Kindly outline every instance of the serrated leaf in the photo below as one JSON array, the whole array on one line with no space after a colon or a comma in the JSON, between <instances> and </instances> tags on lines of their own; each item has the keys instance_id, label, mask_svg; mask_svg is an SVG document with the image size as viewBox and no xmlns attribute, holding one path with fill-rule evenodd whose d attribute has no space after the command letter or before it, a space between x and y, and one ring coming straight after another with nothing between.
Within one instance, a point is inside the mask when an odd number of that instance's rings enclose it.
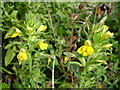
<instances>
[{"instance_id":1,"label":"serrated leaf","mask_svg":"<svg viewBox=\"0 0 120 90\"><path fill-rule=\"evenodd\" d=\"M6 53L5 58L5 66L8 66L13 59L15 55L15 52L14 52L9 48Z\"/></svg>"}]
</instances>

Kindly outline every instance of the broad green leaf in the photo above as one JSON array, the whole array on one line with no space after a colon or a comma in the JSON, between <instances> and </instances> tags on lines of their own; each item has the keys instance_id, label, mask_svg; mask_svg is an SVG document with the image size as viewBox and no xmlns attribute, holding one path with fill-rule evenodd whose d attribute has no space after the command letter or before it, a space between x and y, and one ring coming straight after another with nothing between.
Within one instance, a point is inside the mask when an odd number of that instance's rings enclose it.
<instances>
[{"instance_id":1,"label":"broad green leaf","mask_svg":"<svg viewBox=\"0 0 120 90\"><path fill-rule=\"evenodd\" d=\"M82 64L84 67L86 64L86 62L84 57L78 57L79 60Z\"/></svg>"},{"instance_id":2,"label":"broad green leaf","mask_svg":"<svg viewBox=\"0 0 120 90\"><path fill-rule=\"evenodd\" d=\"M76 57L76 55L70 52L64 52L63 54L67 56L68 57Z\"/></svg>"},{"instance_id":3,"label":"broad green leaf","mask_svg":"<svg viewBox=\"0 0 120 90\"><path fill-rule=\"evenodd\" d=\"M9 48L6 53L5 58L5 66L8 66L13 59L15 55L15 52L14 52Z\"/></svg>"}]
</instances>

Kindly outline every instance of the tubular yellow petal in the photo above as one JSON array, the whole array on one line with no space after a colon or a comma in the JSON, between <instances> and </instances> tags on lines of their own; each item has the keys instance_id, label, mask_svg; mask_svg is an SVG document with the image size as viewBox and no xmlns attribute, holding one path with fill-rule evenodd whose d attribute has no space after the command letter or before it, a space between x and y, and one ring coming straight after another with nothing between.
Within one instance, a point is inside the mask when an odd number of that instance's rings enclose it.
<instances>
[{"instance_id":1,"label":"tubular yellow petal","mask_svg":"<svg viewBox=\"0 0 120 90\"><path fill-rule=\"evenodd\" d=\"M69 59L70 58L66 57L65 56L64 60L65 65Z\"/></svg>"},{"instance_id":2,"label":"tubular yellow petal","mask_svg":"<svg viewBox=\"0 0 120 90\"><path fill-rule=\"evenodd\" d=\"M20 61L27 60L27 54L25 50L26 49L21 49L18 55L17 56L17 57Z\"/></svg>"},{"instance_id":3,"label":"tubular yellow petal","mask_svg":"<svg viewBox=\"0 0 120 90\"><path fill-rule=\"evenodd\" d=\"M31 27L27 27L28 32L29 31L32 31L34 29Z\"/></svg>"},{"instance_id":4,"label":"tubular yellow petal","mask_svg":"<svg viewBox=\"0 0 120 90\"><path fill-rule=\"evenodd\" d=\"M11 36L11 38L13 38L19 35L17 32L14 32Z\"/></svg>"},{"instance_id":5,"label":"tubular yellow petal","mask_svg":"<svg viewBox=\"0 0 120 90\"><path fill-rule=\"evenodd\" d=\"M40 49L45 50L48 48L48 44L46 43L41 43L40 45L39 43Z\"/></svg>"},{"instance_id":6,"label":"tubular yellow petal","mask_svg":"<svg viewBox=\"0 0 120 90\"><path fill-rule=\"evenodd\" d=\"M105 30L108 30L110 28L106 25L104 25L101 27Z\"/></svg>"},{"instance_id":7,"label":"tubular yellow petal","mask_svg":"<svg viewBox=\"0 0 120 90\"><path fill-rule=\"evenodd\" d=\"M112 46L114 44L107 44L103 46L104 48L108 48Z\"/></svg>"},{"instance_id":8,"label":"tubular yellow petal","mask_svg":"<svg viewBox=\"0 0 120 90\"><path fill-rule=\"evenodd\" d=\"M106 64L108 63L104 60L95 60L98 62L105 64Z\"/></svg>"},{"instance_id":9,"label":"tubular yellow petal","mask_svg":"<svg viewBox=\"0 0 120 90\"><path fill-rule=\"evenodd\" d=\"M86 51L88 46L83 45L82 52L85 52Z\"/></svg>"},{"instance_id":10,"label":"tubular yellow petal","mask_svg":"<svg viewBox=\"0 0 120 90\"><path fill-rule=\"evenodd\" d=\"M16 32L20 35L22 35L22 32L17 28L16 27Z\"/></svg>"},{"instance_id":11,"label":"tubular yellow petal","mask_svg":"<svg viewBox=\"0 0 120 90\"><path fill-rule=\"evenodd\" d=\"M47 26L42 25L38 28L37 32L40 32L45 30L46 28L47 30Z\"/></svg>"},{"instance_id":12,"label":"tubular yellow petal","mask_svg":"<svg viewBox=\"0 0 120 90\"><path fill-rule=\"evenodd\" d=\"M48 66L52 60L49 58L48 59Z\"/></svg>"},{"instance_id":13,"label":"tubular yellow petal","mask_svg":"<svg viewBox=\"0 0 120 90\"><path fill-rule=\"evenodd\" d=\"M91 54L95 51L94 50L90 45L87 49L87 51L90 55Z\"/></svg>"},{"instance_id":14,"label":"tubular yellow petal","mask_svg":"<svg viewBox=\"0 0 120 90\"><path fill-rule=\"evenodd\" d=\"M109 31L107 31L104 36L105 40L106 39L110 37L113 37L114 35L114 33L112 33Z\"/></svg>"},{"instance_id":15,"label":"tubular yellow petal","mask_svg":"<svg viewBox=\"0 0 120 90\"><path fill-rule=\"evenodd\" d=\"M83 52L83 56L88 56L89 54L87 52Z\"/></svg>"},{"instance_id":16,"label":"tubular yellow petal","mask_svg":"<svg viewBox=\"0 0 120 90\"><path fill-rule=\"evenodd\" d=\"M43 43L44 40L42 39L38 41L37 44L38 45L42 43Z\"/></svg>"},{"instance_id":17,"label":"tubular yellow petal","mask_svg":"<svg viewBox=\"0 0 120 90\"><path fill-rule=\"evenodd\" d=\"M78 48L77 52L80 54L84 53L82 51L83 46L80 46L82 47Z\"/></svg>"},{"instance_id":18,"label":"tubular yellow petal","mask_svg":"<svg viewBox=\"0 0 120 90\"><path fill-rule=\"evenodd\" d=\"M87 40L83 43L87 46L91 46L91 41L89 40Z\"/></svg>"}]
</instances>

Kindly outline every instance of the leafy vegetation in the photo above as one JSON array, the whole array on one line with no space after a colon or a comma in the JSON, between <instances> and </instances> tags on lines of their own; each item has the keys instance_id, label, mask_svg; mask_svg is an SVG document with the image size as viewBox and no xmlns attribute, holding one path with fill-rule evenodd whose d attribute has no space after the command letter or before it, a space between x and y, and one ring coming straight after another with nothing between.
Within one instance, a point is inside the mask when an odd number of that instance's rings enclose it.
<instances>
[{"instance_id":1,"label":"leafy vegetation","mask_svg":"<svg viewBox=\"0 0 120 90\"><path fill-rule=\"evenodd\" d=\"M2 50L3 55L2 68L1 66L3 78L1 84L3 88L118 88L120 83L119 78L119 62L120 64L119 58L120 52L119 45L120 47L119 38L120 33L118 16L119 3L107 3L109 2L103 3L97 3L66 2L38 2L34 3L30 2L1 2L2 16L2 33L3 41L2 45L3 51Z\"/></svg>"}]
</instances>

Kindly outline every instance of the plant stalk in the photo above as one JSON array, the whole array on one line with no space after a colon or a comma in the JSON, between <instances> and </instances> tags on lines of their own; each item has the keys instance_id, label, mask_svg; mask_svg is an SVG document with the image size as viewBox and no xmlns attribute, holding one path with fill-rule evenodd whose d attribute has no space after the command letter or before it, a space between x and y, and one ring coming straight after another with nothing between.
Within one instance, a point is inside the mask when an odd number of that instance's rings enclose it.
<instances>
[{"instance_id":1,"label":"plant stalk","mask_svg":"<svg viewBox=\"0 0 120 90\"><path fill-rule=\"evenodd\" d=\"M53 63L52 74L52 89L54 89L54 72L55 64L55 60L54 58Z\"/></svg>"}]
</instances>

